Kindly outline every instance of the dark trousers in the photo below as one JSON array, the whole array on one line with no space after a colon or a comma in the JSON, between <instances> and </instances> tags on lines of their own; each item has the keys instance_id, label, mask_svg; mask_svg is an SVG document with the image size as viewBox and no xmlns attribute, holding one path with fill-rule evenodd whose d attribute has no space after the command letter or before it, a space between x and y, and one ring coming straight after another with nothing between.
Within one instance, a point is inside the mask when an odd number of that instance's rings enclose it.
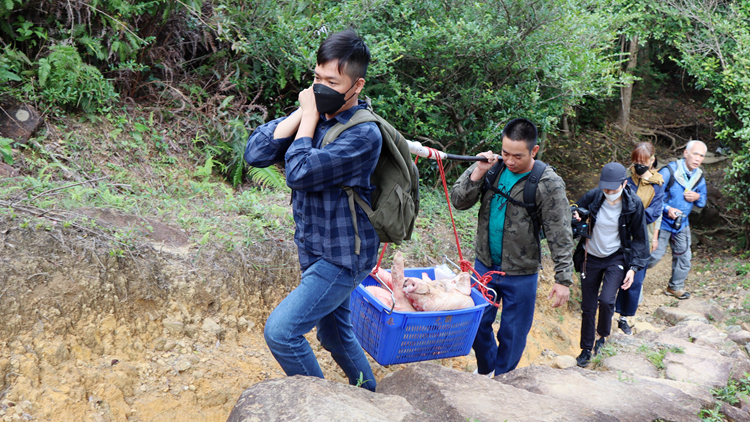
<instances>
[{"instance_id":1,"label":"dark trousers","mask_svg":"<svg viewBox=\"0 0 750 422\"><path fill-rule=\"evenodd\" d=\"M496 376L510 371L516 368L523 354L526 344L527 337L533 322L538 280L538 273L528 275L508 276L494 275L488 286L497 292L497 301L502 303L500 326L495 340L492 324L496 319L498 308L491 305L486 307L479 325L478 331L473 344L479 374L488 374L494 370ZM476 259L475 270L482 275L489 271L500 271L499 265L488 268Z\"/></svg>"},{"instance_id":2,"label":"dark trousers","mask_svg":"<svg viewBox=\"0 0 750 422\"><path fill-rule=\"evenodd\" d=\"M592 350L595 340L595 331L602 337L610 336L616 296L623 282L626 271L623 252L617 252L605 258L598 258L588 254L585 266L585 276L581 281L582 300L581 304L582 314L580 347L584 350ZM597 302L599 312L598 323L595 323L597 308Z\"/></svg>"}]
</instances>

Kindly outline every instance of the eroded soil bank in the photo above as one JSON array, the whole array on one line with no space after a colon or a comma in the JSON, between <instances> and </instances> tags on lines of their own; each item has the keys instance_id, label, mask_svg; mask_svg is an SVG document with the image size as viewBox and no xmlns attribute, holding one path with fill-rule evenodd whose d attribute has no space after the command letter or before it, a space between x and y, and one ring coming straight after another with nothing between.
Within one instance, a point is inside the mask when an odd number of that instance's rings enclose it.
<instances>
[{"instance_id":1,"label":"eroded soil bank","mask_svg":"<svg viewBox=\"0 0 750 422\"><path fill-rule=\"evenodd\" d=\"M261 328L270 306L286 293L297 272L295 249L284 242L259 243L241 253L225 254L192 251L187 257L146 250L135 256L114 254L96 237L75 229L40 230L21 227L7 220L0 223L0 398L3 402L1 419L15 415L36 420L81 421L224 420L244 387L267 378L281 375L264 346Z\"/></svg>"}]
</instances>

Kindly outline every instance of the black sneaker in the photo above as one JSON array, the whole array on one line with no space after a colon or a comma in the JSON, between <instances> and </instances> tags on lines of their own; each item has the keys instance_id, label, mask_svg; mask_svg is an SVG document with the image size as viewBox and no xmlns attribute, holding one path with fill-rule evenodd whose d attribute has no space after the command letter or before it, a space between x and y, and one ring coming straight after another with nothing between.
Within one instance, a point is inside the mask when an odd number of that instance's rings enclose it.
<instances>
[{"instance_id":1,"label":"black sneaker","mask_svg":"<svg viewBox=\"0 0 750 422\"><path fill-rule=\"evenodd\" d=\"M582 350L581 354L576 358L577 364L580 367L584 368L588 366L591 359L591 351L589 350Z\"/></svg>"},{"instance_id":2,"label":"black sneaker","mask_svg":"<svg viewBox=\"0 0 750 422\"><path fill-rule=\"evenodd\" d=\"M598 355L601 348L605 344L606 340L606 338L604 337L600 337L595 343L593 351L593 355Z\"/></svg>"},{"instance_id":3,"label":"black sneaker","mask_svg":"<svg viewBox=\"0 0 750 422\"><path fill-rule=\"evenodd\" d=\"M629 324L628 323L627 319L623 318L622 318L618 320L618 326L621 331L626 335L633 335L632 330Z\"/></svg>"}]
</instances>

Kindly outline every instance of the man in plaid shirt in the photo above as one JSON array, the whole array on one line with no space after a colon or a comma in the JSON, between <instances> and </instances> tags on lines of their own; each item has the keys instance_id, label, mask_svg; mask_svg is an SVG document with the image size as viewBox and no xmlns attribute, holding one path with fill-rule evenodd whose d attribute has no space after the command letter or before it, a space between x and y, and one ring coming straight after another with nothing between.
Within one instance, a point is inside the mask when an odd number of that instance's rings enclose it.
<instances>
[{"instance_id":1,"label":"man in plaid shirt","mask_svg":"<svg viewBox=\"0 0 750 422\"><path fill-rule=\"evenodd\" d=\"M380 155L382 136L376 124L371 122L359 124L345 131L334 141L322 148L321 143L326 132L337 123L346 124L358 109L366 107L366 103L357 98L363 87L370 56L368 47L351 29L330 36L319 48L313 86L299 93L300 107L289 116L277 119L257 128L249 139L244 156L248 164L255 167L264 167L285 160L287 185L292 189L293 214L296 225L295 237L302 272L300 284L280 303L267 320L264 333L269 348L287 375L324 376L314 354L304 335L316 327L318 340L345 372L351 383L375 391L376 381L366 357L353 332L350 315L350 294L370 272L376 262L379 238L362 208L356 207L357 223L361 244L359 255L355 251L355 234L347 195L340 186L351 186L369 203L374 187L369 182Z\"/></svg>"}]
</instances>

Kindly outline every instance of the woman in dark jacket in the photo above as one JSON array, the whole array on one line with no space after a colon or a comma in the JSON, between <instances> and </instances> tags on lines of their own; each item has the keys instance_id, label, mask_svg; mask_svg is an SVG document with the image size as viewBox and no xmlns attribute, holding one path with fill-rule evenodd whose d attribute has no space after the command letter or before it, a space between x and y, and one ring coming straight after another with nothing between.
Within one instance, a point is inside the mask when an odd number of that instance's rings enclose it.
<instances>
[{"instance_id":1,"label":"woman in dark jacket","mask_svg":"<svg viewBox=\"0 0 750 422\"><path fill-rule=\"evenodd\" d=\"M628 186L630 186L641 200L645 209L645 216L648 234L650 241L650 253L657 249L658 243L658 234L661 222L663 204L665 193L664 180L654 167L656 162L654 146L649 142L642 142L636 146L631 155L632 165L630 171L631 176L627 178ZM634 316L642 297L642 287L647 268L645 265L640 271L636 272L632 286L627 290L619 290L617 296L615 307L615 312L619 314L618 327L627 335L632 335L632 330L626 318Z\"/></svg>"},{"instance_id":2,"label":"woman in dark jacket","mask_svg":"<svg viewBox=\"0 0 750 422\"><path fill-rule=\"evenodd\" d=\"M608 163L602 170L598 188L589 191L575 204L580 208L588 209L590 213L589 238L581 238L574 254L574 262L581 275L582 307L582 317L580 346L583 350L576 360L579 367L587 367L594 351L596 355L610 334L617 291L621 288L626 291L633 282L635 273L647 265L650 254L647 242L647 236L643 203L626 183L627 171L620 163ZM595 333L599 333L599 339L594 343ZM573 217L580 221L578 214L574 213ZM597 302L599 315L596 323Z\"/></svg>"}]
</instances>

